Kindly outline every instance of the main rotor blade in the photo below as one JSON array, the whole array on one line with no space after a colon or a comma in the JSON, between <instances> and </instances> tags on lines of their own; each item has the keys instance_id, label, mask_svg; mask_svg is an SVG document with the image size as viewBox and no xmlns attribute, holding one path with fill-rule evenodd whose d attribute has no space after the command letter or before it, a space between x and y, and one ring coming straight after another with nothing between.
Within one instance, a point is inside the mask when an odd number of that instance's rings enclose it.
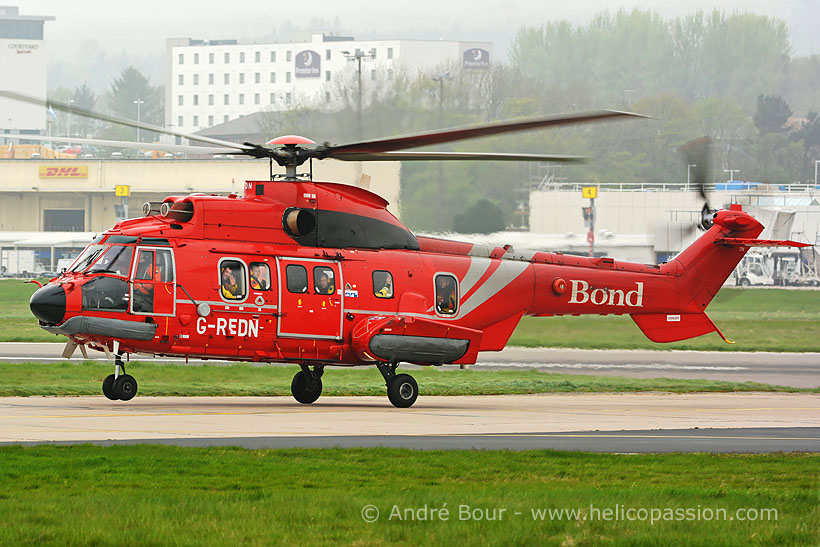
<instances>
[{"instance_id":1,"label":"main rotor blade","mask_svg":"<svg viewBox=\"0 0 820 547\"><path fill-rule=\"evenodd\" d=\"M24 134L9 134L1 133L0 137L7 138L18 138L24 140L31 140L43 142L51 141L121 148L152 150L206 155L227 154L244 154L243 150L237 147L233 148L223 148L200 146L193 146L159 143L142 143L131 141L126 141L61 137L54 137Z\"/></svg>"},{"instance_id":2,"label":"main rotor blade","mask_svg":"<svg viewBox=\"0 0 820 547\"><path fill-rule=\"evenodd\" d=\"M442 161L465 160L502 161L530 161L576 163L585 163L590 158L583 156L549 155L543 154L486 153L454 152L378 152L376 153L342 153L332 155L333 159L344 161Z\"/></svg>"},{"instance_id":3,"label":"main rotor blade","mask_svg":"<svg viewBox=\"0 0 820 547\"><path fill-rule=\"evenodd\" d=\"M609 110L595 111L561 115L518 121L501 122L440 130L396 137L351 143L336 146L332 145L318 148L315 157L323 158L334 157L342 153L370 153L385 152L469 139L478 137L547 127L577 124L632 117L645 118L650 117L641 114Z\"/></svg>"},{"instance_id":4,"label":"main rotor blade","mask_svg":"<svg viewBox=\"0 0 820 547\"><path fill-rule=\"evenodd\" d=\"M178 132L162 127L118 117L99 113L76 106L49 99L44 99L6 90L0 90L0 96L46 107L51 107L74 114L78 114L90 118L155 132L184 138L196 141L223 146L230 146L242 149L251 149L252 147L218 139Z\"/></svg>"}]
</instances>

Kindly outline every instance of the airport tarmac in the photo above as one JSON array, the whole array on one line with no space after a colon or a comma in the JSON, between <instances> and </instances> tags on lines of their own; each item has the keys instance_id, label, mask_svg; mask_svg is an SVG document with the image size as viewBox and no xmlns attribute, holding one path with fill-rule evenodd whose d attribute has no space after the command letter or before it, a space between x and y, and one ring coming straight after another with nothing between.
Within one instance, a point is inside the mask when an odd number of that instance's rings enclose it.
<instances>
[{"instance_id":1,"label":"airport tarmac","mask_svg":"<svg viewBox=\"0 0 820 547\"><path fill-rule=\"evenodd\" d=\"M138 397L128 402L113 402L101 397L12 397L0 399L0 444L56 442L66 443L95 442L100 444L146 442L196 446L231 445L254 447L319 446L388 446L421 448L519 449L546 448L616 452L672 452L679 451L766 452L795 450L820 452L820 395L779 393L671 394L667 393L615 394L605 393L484 396L422 396L411 409L394 409L384 397L327 397L310 406L300 405L288 397Z\"/></svg>"},{"instance_id":2,"label":"airport tarmac","mask_svg":"<svg viewBox=\"0 0 820 547\"><path fill-rule=\"evenodd\" d=\"M672 378L722 380L738 382L754 382L802 388L820 388L820 353L725 352L625 350L590 350L555 348L531 348L509 347L500 352L487 352L480 354L476 369L534 368L542 371L559 373L647 378ZM61 355L65 343L0 343L0 361L14 362L31 361L54 362L64 360ZM90 350L89 358L107 362L111 361L104 354ZM158 358L155 360L184 363L184 359ZM134 359L150 361L154 358L133 355ZM74 360L82 359L77 350ZM194 365L202 361L190 360ZM220 361L207 361L212 364ZM413 368L403 364L406 369Z\"/></svg>"}]
</instances>

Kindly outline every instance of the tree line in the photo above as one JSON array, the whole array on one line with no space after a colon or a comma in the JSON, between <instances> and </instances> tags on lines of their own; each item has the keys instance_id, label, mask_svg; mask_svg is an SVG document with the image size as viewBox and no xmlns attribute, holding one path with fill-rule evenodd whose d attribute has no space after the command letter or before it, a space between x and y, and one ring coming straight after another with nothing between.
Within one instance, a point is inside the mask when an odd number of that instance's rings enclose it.
<instances>
[{"instance_id":1,"label":"tree line","mask_svg":"<svg viewBox=\"0 0 820 547\"><path fill-rule=\"evenodd\" d=\"M520 225L531 186L545 179L591 182L686 182L687 168L678 151L682 144L703 134L714 137L714 180L724 180L723 168L738 171L737 179L776 184L813 181L814 161L820 158L820 99L820 56L797 57L792 54L787 27L782 21L754 14L698 11L668 20L651 11L635 9L601 13L583 26L561 21L522 28L511 46L508 63L496 63L487 70L465 70L456 63L415 73L396 71L393 78L363 81L362 139L505 119L602 108L626 109L648 115L654 119L571 127L500 136L435 147L440 150L505 151L589 155L593 162L583 166L549 166L485 162L446 162L440 167L444 184L439 186L439 165L429 162L406 162L402 167L401 219L413 229L451 230L458 219L495 219L492 227ZM271 135L298 133L319 141L344 142L356 140L358 90L354 73L349 71L326 88L343 103L331 111L307 105L285 112L268 112L261 117L260 132ZM162 125L164 95L161 86L154 86L132 66L113 82L110 91L97 99L84 85L72 91L64 90L79 106L103 108L123 117L136 118L135 99L146 100L140 119ZM104 137L134 139L134 129L94 126ZM443 84L430 76L447 74Z\"/></svg>"}]
</instances>

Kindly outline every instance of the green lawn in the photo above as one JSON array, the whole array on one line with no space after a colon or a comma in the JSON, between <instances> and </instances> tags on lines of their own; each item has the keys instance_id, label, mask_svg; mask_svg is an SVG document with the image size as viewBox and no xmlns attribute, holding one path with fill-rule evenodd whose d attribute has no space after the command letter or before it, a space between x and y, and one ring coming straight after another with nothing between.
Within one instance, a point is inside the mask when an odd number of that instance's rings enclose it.
<instances>
[{"instance_id":1,"label":"green lawn","mask_svg":"<svg viewBox=\"0 0 820 547\"><path fill-rule=\"evenodd\" d=\"M668 344L659 344L649 341L628 316L596 316L539 318L525 317L511 338L509 345L533 347L563 347L617 349L690 349L695 350L820 352L820 291L804 290L723 288L708 309L708 314L729 339L734 340L735 344L726 344L714 333L690 340ZM56 337L40 329L28 308L28 301L37 286L14 280L1 280L0 285L0 341L62 341L64 337Z\"/></svg>"},{"instance_id":2,"label":"green lawn","mask_svg":"<svg viewBox=\"0 0 820 547\"><path fill-rule=\"evenodd\" d=\"M820 506L818 476L820 456L807 454L739 455L678 454L660 455L616 455L543 451L418 451L391 449L258 450L145 446L83 446L0 447L0 543L14 545L33 543L131 545L200 544L511 545L638 545L816 545L820 534ZM579 510L570 517L540 518L539 510ZM363 521L364 506L374 506L380 513L374 523ZM753 521L739 520L738 515L761 515ZM612 517L617 509L633 520ZM371 507L364 514L372 518L376 513ZM475 520L488 514L497 520ZM652 510L659 519L650 523Z\"/></svg>"},{"instance_id":3,"label":"green lawn","mask_svg":"<svg viewBox=\"0 0 820 547\"><path fill-rule=\"evenodd\" d=\"M690 392L776 391L820 393L820 388L805 390L747 382L741 383L728 381L571 375L546 373L533 370L490 371L484 370L461 370L451 367L440 369L427 368L410 372L419 383L421 395L475 395L565 392L636 392L643 391ZM298 367L262 366L249 364L186 366L140 362L132 362L127 367L128 373L135 376L139 384L139 394L143 396L291 396L290 383ZM101 393L101 383L104 377L112 372L111 364L87 361L74 363L0 363L0 396L56 396L97 395ZM329 367L323 378L323 394L340 396L361 395L385 395L385 388L382 376L372 367L357 369Z\"/></svg>"}]
</instances>

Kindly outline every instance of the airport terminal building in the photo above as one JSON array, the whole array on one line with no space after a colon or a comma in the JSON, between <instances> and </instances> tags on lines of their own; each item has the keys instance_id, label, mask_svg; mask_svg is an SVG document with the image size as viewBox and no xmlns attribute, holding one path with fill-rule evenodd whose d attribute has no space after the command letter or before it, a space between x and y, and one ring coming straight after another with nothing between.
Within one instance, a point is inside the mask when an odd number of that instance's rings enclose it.
<instances>
[{"instance_id":1,"label":"airport terminal building","mask_svg":"<svg viewBox=\"0 0 820 547\"><path fill-rule=\"evenodd\" d=\"M169 195L186 195L191 193L242 194L246 180L270 180L269 164L266 160L243 159L211 159L207 160L147 159L77 159L57 160L35 159L24 160L0 159L0 252L7 253L0 267L13 274L7 250L35 250L34 271L53 271L59 259L75 255L91 238L89 234L104 232L123 218L142 216L142 204L147 201L161 201ZM398 216L400 162L372 162L364 163L325 160L314 164L314 180L336 182L368 188L390 201L389 211ZM280 173L283 169L276 167L275 172Z\"/></svg>"}]
</instances>

